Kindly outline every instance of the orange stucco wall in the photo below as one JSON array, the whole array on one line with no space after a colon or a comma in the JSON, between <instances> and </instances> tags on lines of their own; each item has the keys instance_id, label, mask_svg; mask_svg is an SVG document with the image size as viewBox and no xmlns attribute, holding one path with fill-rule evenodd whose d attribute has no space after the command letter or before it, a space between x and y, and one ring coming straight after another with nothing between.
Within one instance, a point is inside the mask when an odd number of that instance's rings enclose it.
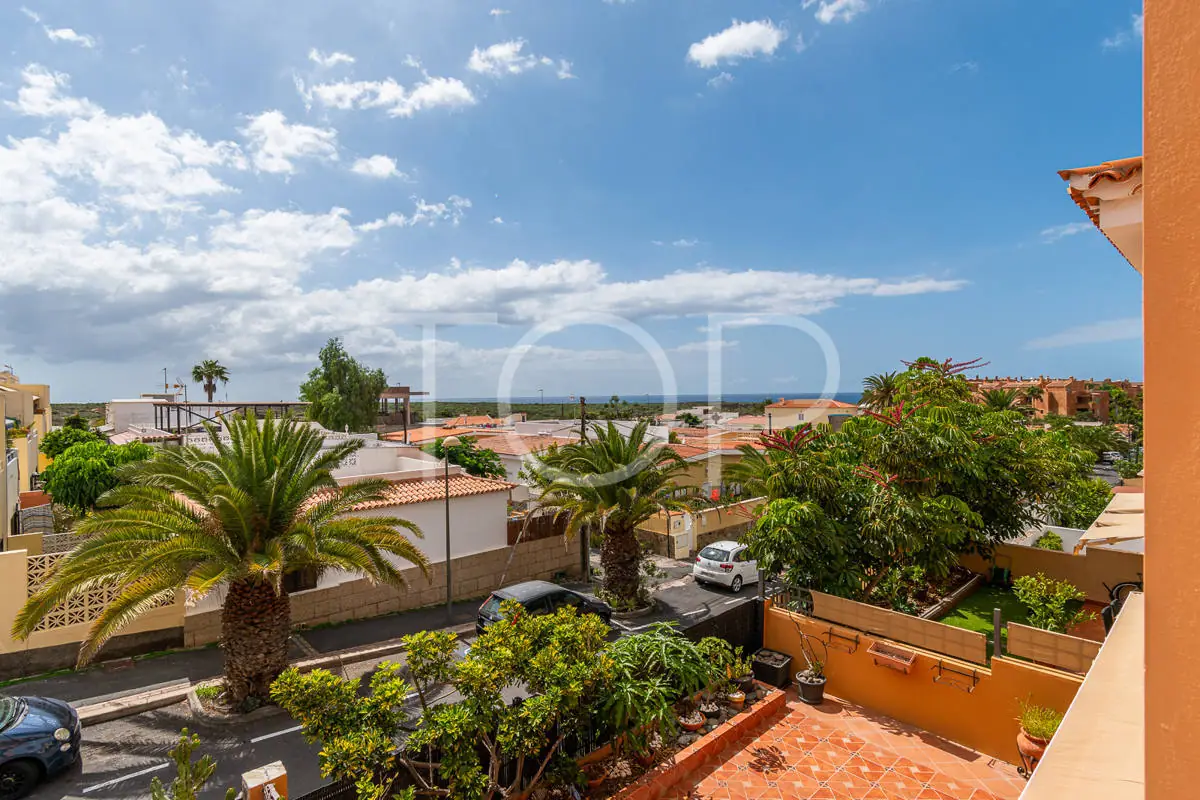
<instances>
[{"instance_id":1,"label":"orange stucco wall","mask_svg":"<svg viewBox=\"0 0 1200 800\"><path fill-rule=\"evenodd\" d=\"M1200 370L1195 369L1200 348L1200 218L1196 212L1200 189L1200 7L1196 0L1145 0L1145 85L1144 292L1146 494L1146 798L1164 800L1195 796L1200 766L1200 685L1195 668L1200 649L1200 593L1197 589L1200 559L1196 533L1200 510L1200 430L1193 399L1200 395Z\"/></svg>"},{"instance_id":2,"label":"orange stucco wall","mask_svg":"<svg viewBox=\"0 0 1200 800\"><path fill-rule=\"evenodd\" d=\"M1068 581L1084 592L1088 600L1108 604L1109 592L1105 585L1112 586L1122 582L1142 580L1145 570L1143 554L1095 547L1080 555L1017 545L1006 544L997 547L992 561L986 560L976 555L962 556L959 561L963 566L979 574L989 575L993 564L1010 570L1013 578L1040 573L1056 579Z\"/></svg>"},{"instance_id":3,"label":"orange stucco wall","mask_svg":"<svg viewBox=\"0 0 1200 800\"><path fill-rule=\"evenodd\" d=\"M980 680L972 693L933 682L940 657L920 650L908 675L875 664L868 650L875 638L859 633L861 642L854 654L829 647L826 691L830 694L888 715L1011 764L1018 761L1016 742L1020 701L1025 700L1066 712L1083 679L1009 658L995 658L990 670L943 658L965 672L975 668ZM769 607L765 614L764 647L790 654L803 665L795 620L808 635L821 637L831 624Z\"/></svg>"}]
</instances>

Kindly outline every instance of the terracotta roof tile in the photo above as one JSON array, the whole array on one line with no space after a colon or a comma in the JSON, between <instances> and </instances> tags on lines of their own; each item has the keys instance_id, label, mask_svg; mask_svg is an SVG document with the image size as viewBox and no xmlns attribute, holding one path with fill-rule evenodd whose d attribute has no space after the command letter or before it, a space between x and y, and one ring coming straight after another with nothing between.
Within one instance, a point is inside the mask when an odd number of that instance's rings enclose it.
<instances>
[{"instance_id":1,"label":"terracotta roof tile","mask_svg":"<svg viewBox=\"0 0 1200 800\"><path fill-rule=\"evenodd\" d=\"M857 408L856 405L835 400L814 398L812 399L803 398L799 399L782 399L778 402L767 405L765 408Z\"/></svg>"},{"instance_id":2,"label":"terracotta roof tile","mask_svg":"<svg viewBox=\"0 0 1200 800\"><path fill-rule=\"evenodd\" d=\"M477 439L475 444L477 448L494 450L497 454L504 455L517 456L541 452L556 444L563 445L578 441L577 439L536 434L536 435L510 434L491 435Z\"/></svg>"},{"instance_id":3,"label":"terracotta roof tile","mask_svg":"<svg viewBox=\"0 0 1200 800\"><path fill-rule=\"evenodd\" d=\"M354 510L365 510L420 503L441 500L446 497L446 480L442 477L426 479L420 478L403 480L392 482L383 499L359 504ZM500 492L508 492L514 485L507 482L463 474L449 476L449 495L451 499ZM318 493L308 502L313 503L319 502L328 493Z\"/></svg>"},{"instance_id":4,"label":"terracotta roof tile","mask_svg":"<svg viewBox=\"0 0 1200 800\"><path fill-rule=\"evenodd\" d=\"M1087 196L1083 190L1069 185L1074 178L1088 177L1087 188L1093 188L1102 180L1117 182L1124 182L1135 178L1139 181L1130 193L1137 194L1142 190L1143 156L1137 156L1103 163L1099 165L1057 171L1058 175L1067 182L1069 195L1086 214L1095 226L1102 231L1099 220L1100 199Z\"/></svg>"}]
</instances>

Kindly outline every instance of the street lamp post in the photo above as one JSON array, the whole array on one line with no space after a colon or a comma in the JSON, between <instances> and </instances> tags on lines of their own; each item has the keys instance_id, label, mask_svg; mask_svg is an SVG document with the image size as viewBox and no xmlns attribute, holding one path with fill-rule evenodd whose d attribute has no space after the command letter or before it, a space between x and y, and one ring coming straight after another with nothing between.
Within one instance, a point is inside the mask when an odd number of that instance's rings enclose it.
<instances>
[{"instance_id":1,"label":"street lamp post","mask_svg":"<svg viewBox=\"0 0 1200 800\"><path fill-rule=\"evenodd\" d=\"M442 440L444 459L445 515L445 568L446 590L446 610L448 619L452 616L452 599L453 595L451 578L452 576L450 522L450 491L449 482L450 448L458 446L461 442L457 437L452 435Z\"/></svg>"},{"instance_id":2,"label":"street lamp post","mask_svg":"<svg viewBox=\"0 0 1200 800\"><path fill-rule=\"evenodd\" d=\"M544 405L544 389L540 388L538 389L540 397L539 404L540 405Z\"/></svg>"}]
</instances>

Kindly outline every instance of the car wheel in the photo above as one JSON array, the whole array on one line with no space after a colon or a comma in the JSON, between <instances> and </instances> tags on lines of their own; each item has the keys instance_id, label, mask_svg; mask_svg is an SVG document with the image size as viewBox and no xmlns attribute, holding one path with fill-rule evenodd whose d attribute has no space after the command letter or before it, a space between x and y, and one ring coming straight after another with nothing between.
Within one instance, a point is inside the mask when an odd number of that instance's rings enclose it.
<instances>
[{"instance_id":1,"label":"car wheel","mask_svg":"<svg viewBox=\"0 0 1200 800\"><path fill-rule=\"evenodd\" d=\"M0 765L0 800L17 800L30 794L36 786L40 778L40 771L36 765L30 761L18 760Z\"/></svg>"},{"instance_id":2,"label":"car wheel","mask_svg":"<svg viewBox=\"0 0 1200 800\"><path fill-rule=\"evenodd\" d=\"M730 588L733 593L738 593L741 591L743 584L743 579L739 576L735 576L731 584Z\"/></svg>"}]
</instances>

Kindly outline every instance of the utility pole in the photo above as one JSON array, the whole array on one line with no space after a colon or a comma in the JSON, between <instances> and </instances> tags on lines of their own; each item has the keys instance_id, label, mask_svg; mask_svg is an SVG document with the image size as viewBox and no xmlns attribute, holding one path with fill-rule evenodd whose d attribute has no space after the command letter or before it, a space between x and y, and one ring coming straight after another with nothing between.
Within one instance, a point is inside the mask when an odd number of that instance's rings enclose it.
<instances>
[{"instance_id":1,"label":"utility pole","mask_svg":"<svg viewBox=\"0 0 1200 800\"><path fill-rule=\"evenodd\" d=\"M167 375L168 371L166 367L163 368L164 378L164 393L170 393L170 388Z\"/></svg>"},{"instance_id":2,"label":"utility pole","mask_svg":"<svg viewBox=\"0 0 1200 800\"><path fill-rule=\"evenodd\" d=\"M580 398L580 431L581 441L586 441L586 398L582 396Z\"/></svg>"}]
</instances>

